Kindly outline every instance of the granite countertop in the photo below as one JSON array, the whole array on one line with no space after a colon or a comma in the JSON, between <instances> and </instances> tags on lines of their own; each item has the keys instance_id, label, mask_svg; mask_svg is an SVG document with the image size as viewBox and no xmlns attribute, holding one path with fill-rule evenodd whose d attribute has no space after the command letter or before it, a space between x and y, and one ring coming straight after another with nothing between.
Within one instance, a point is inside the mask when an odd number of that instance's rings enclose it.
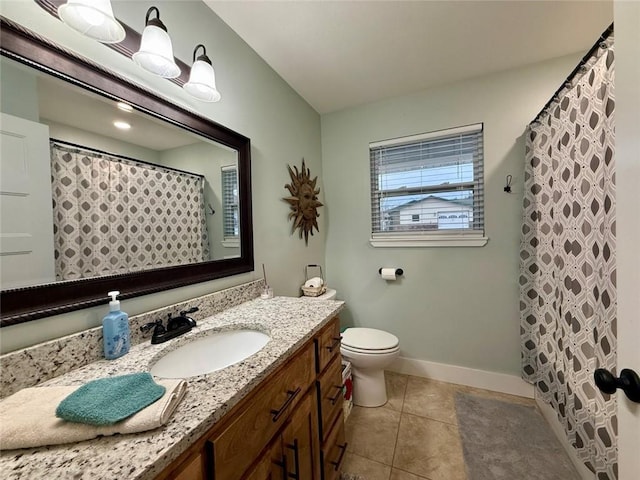
<instances>
[{"instance_id":1,"label":"granite countertop","mask_svg":"<svg viewBox=\"0 0 640 480\"><path fill-rule=\"evenodd\" d=\"M115 360L103 360L92 363L45 382L40 386L57 385L81 385L93 379L149 370L150 364L163 354L211 331L247 328L259 330L269 334L272 338L263 349L241 362L216 372L188 378L187 394L167 424L155 430L131 435L115 435L78 443L37 448L5 451L0 453L0 470L3 479L35 479L42 478L103 480L112 479L152 479L181 454L299 347L340 311L345 304L340 301L320 301L303 298L276 297L268 300L256 299L198 321L198 326L189 333L163 344L153 345L148 341L133 347L127 355Z\"/></svg>"}]
</instances>

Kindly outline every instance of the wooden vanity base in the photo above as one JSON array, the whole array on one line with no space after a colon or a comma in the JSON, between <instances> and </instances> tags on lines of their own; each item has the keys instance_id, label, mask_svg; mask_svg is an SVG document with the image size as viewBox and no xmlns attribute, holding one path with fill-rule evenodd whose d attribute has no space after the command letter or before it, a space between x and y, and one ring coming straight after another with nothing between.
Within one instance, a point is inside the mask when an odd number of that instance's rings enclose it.
<instances>
[{"instance_id":1,"label":"wooden vanity base","mask_svg":"<svg viewBox=\"0 0 640 480\"><path fill-rule=\"evenodd\" d=\"M343 405L339 321L336 316L310 340L300 347L290 358L267 377L204 435L158 476L157 480L171 479L182 480L277 480L287 478L301 480L334 480L338 478L346 449L342 404Z\"/></svg>"}]
</instances>

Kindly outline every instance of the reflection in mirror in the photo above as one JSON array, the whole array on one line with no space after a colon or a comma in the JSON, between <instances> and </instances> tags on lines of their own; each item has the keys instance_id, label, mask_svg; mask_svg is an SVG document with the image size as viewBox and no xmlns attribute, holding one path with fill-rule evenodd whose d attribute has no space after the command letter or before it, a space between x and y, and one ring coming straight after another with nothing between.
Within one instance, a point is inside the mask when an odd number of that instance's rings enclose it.
<instances>
[{"instance_id":1,"label":"reflection in mirror","mask_svg":"<svg viewBox=\"0 0 640 480\"><path fill-rule=\"evenodd\" d=\"M237 151L192 133L173 127L134 109L130 105L105 98L6 58L1 58L2 98L12 99L2 103L3 138L27 137L37 153L27 160L38 175L40 182L28 196L16 196L10 189L2 188L0 236L14 239L13 244L4 242L0 262L1 288L5 289L58 281L98 277L240 256L238 212ZM3 160L11 157L15 142L2 141L2 185L19 182L21 173ZM39 219L37 225L31 221L33 214ZM40 232L31 231L35 225ZM28 239L29 249L23 244Z\"/></svg>"},{"instance_id":2,"label":"reflection in mirror","mask_svg":"<svg viewBox=\"0 0 640 480\"><path fill-rule=\"evenodd\" d=\"M122 300L253 271L250 139L208 119L187 110L139 86L96 63L79 56L0 16L1 156L0 199L0 328L106 303L106 291L120 290Z\"/></svg>"}]
</instances>

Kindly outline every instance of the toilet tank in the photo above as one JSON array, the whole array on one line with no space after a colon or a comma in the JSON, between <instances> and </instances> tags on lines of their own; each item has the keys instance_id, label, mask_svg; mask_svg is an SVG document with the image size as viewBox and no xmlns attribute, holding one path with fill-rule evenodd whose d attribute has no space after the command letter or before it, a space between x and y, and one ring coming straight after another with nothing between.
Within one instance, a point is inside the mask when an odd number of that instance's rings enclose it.
<instances>
[{"instance_id":1,"label":"toilet tank","mask_svg":"<svg viewBox=\"0 0 640 480\"><path fill-rule=\"evenodd\" d=\"M337 295L337 291L334 289L327 289L325 293L319 296L315 297L306 297L308 298L316 300L335 300Z\"/></svg>"}]
</instances>

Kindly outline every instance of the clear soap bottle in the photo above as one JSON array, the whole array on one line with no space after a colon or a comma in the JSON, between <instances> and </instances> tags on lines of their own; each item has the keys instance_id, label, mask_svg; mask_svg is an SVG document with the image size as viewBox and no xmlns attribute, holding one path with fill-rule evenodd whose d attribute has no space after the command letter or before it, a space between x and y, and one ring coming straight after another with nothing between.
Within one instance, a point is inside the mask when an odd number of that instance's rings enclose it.
<instances>
[{"instance_id":1,"label":"clear soap bottle","mask_svg":"<svg viewBox=\"0 0 640 480\"><path fill-rule=\"evenodd\" d=\"M130 333L128 315L120 310L120 302L116 299L120 292L118 291L114 291L107 293L111 298L109 305L110 312L103 319L103 332L104 354L106 359L116 359L128 353L130 346Z\"/></svg>"}]
</instances>

